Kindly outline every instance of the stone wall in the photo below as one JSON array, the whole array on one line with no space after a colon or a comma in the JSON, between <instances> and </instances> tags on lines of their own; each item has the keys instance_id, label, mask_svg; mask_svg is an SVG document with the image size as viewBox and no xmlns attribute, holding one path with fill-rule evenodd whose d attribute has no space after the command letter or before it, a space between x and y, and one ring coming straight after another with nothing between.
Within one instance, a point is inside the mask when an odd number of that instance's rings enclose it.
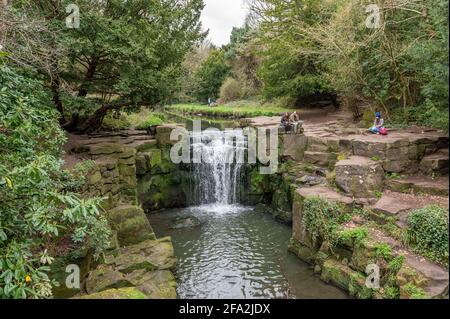
<instances>
[{"instance_id":1,"label":"stone wall","mask_svg":"<svg viewBox=\"0 0 450 319\"><path fill-rule=\"evenodd\" d=\"M170 174L171 168L163 159L155 139L143 132L125 132L120 135L80 136L69 151L74 156L78 156L80 160L87 159L92 160L94 164L86 175L86 182L83 188L83 196L99 196L105 198L101 206L107 211L106 216L112 230L111 246L105 255L104 259L90 265L83 273L84 277L83 286L77 298L88 299L107 298L120 299L124 298L135 299L149 298L154 299L176 298L176 283L172 271L176 264L172 244L170 238L157 239L147 218L142 208L138 206L139 191L145 191L138 187L140 176L156 176L160 174Z\"/></svg>"},{"instance_id":2,"label":"stone wall","mask_svg":"<svg viewBox=\"0 0 450 319\"><path fill-rule=\"evenodd\" d=\"M170 158L170 148L176 141L170 141L170 134L173 129L182 127L178 125L164 125L156 127L156 148L150 150L139 152L136 157L136 162L138 181L138 187L137 187L139 202L147 213L165 208L175 208L187 206L187 193L188 173L183 165L174 164Z\"/></svg>"},{"instance_id":3,"label":"stone wall","mask_svg":"<svg viewBox=\"0 0 450 319\"><path fill-rule=\"evenodd\" d=\"M324 234L314 239L304 224L304 203L306 199L318 197L329 202L337 203L341 207L340 211L342 215L352 213L353 209L359 205L354 199L341 194L329 188L321 186L297 189L294 196L293 213L293 229L289 250L305 261L314 265L314 271L325 281L333 284L345 290L352 296L359 298L393 298L392 290L399 293L400 298L415 298L414 293L420 290L426 298L439 298L445 296L449 283L448 270L417 255L406 248L397 240L388 236L376 229L364 226L364 230L368 234L364 237L359 239L356 235L344 236L332 243L324 239ZM361 230L364 224L359 216L353 216L351 220L339 226L339 233L357 234L357 230ZM368 276L367 269L368 265L376 265L379 269L380 278L379 287L371 288L365 283Z\"/></svg>"}]
</instances>

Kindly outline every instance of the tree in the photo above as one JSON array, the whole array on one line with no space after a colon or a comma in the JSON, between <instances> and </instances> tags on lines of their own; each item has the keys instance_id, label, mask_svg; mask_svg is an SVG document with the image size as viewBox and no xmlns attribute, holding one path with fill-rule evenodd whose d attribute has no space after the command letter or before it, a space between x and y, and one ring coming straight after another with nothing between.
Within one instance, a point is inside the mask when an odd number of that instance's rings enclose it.
<instances>
[{"instance_id":1,"label":"tree","mask_svg":"<svg viewBox=\"0 0 450 319\"><path fill-rule=\"evenodd\" d=\"M167 101L174 93L177 88L178 78L181 74L181 64L185 55L196 41L202 38L201 27L199 20L203 4L202 0L179 1L175 0L151 0L147 1L133 0L83 0L77 1L81 16L79 28L67 28L65 24L65 7L73 1L67 0L32 1L20 0L10 6L12 10L44 17L45 24L52 27L57 38L48 37L56 43L53 47L63 47L66 53L60 57L55 55L55 61L61 81L57 81L55 90L59 92L63 82L68 92L61 99L67 107L57 107L63 117L71 120L64 126L69 130L89 131L97 128L108 111L141 105L153 105Z\"/></svg>"},{"instance_id":2,"label":"tree","mask_svg":"<svg viewBox=\"0 0 450 319\"><path fill-rule=\"evenodd\" d=\"M324 1L306 0L287 1L283 0L249 0L252 15L258 19L260 31L259 36L259 50L263 59L259 72L259 76L263 82L263 96L268 99L283 97L288 97L292 104L297 104L305 97L312 95L327 93L332 93L332 89L323 75L323 69L320 61L314 53L315 46L303 36L301 30L305 27L313 27L329 17L329 7L324 5Z\"/></svg>"},{"instance_id":3,"label":"tree","mask_svg":"<svg viewBox=\"0 0 450 319\"><path fill-rule=\"evenodd\" d=\"M224 50L213 50L206 60L202 64L197 72L196 76L199 82L199 87L196 93L197 99L200 101L206 102L210 98L218 98L220 88L231 68L226 64L225 54Z\"/></svg>"}]
</instances>

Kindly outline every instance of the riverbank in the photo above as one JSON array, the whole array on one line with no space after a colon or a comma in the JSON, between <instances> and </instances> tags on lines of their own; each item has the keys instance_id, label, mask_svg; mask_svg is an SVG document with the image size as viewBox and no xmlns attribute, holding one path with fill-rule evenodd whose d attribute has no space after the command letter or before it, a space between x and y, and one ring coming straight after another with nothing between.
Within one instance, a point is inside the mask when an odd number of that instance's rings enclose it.
<instances>
[{"instance_id":1,"label":"riverbank","mask_svg":"<svg viewBox=\"0 0 450 319\"><path fill-rule=\"evenodd\" d=\"M248 117L267 116L281 116L282 113L287 112L292 112L292 108L283 107L270 104L265 105L254 101L239 101L221 105L211 106L200 104L177 104L166 106L165 109L171 112L179 112L186 115L203 116L221 118L232 118L236 119Z\"/></svg>"}]
</instances>

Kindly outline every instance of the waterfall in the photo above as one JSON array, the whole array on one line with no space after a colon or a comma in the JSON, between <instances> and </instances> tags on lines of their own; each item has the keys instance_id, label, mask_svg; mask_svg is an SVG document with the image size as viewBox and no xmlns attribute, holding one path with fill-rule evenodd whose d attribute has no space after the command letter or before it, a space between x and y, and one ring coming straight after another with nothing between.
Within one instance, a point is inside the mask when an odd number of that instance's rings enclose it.
<instances>
[{"instance_id":1,"label":"waterfall","mask_svg":"<svg viewBox=\"0 0 450 319\"><path fill-rule=\"evenodd\" d=\"M236 139L225 138L230 131L204 131L198 134L197 142L192 142L191 146L193 151L201 155L202 159L201 163L197 163L191 164L191 176L192 186L190 192L192 195L190 199L192 205L214 204L221 205L230 205L239 203L239 193L241 170L243 163L238 160L245 150L245 141L241 132L237 131L232 132L240 137Z\"/></svg>"}]
</instances>

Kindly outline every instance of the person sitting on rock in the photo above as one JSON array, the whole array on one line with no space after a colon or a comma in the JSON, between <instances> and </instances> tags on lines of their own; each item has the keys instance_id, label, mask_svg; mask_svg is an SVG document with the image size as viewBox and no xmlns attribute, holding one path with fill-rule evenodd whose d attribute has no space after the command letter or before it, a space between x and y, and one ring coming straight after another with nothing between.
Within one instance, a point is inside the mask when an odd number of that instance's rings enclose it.
<instances>
[{"instance_id":1,"label":"person sitting on rock","mask_svg":"<svg viewBox=\"0 0 450 319\"><path fill-rule=\"evenodd\" d=\"M381 131L384 127L383 128L384 123L384 119L382 117L380 112L376 112L375 116L376 116L375 120L374 121L374 125L368 130L371 132L375 134L380 134L380 129Z\"/></svg>"},{"instance_id":2,"label":"person sitting on rock","mask_svg":"<svg viewBox=\"0 0 450 319\"><path fill-rule=\"evenodd\" d=\"M290 115L289 120L291 125L292 123L293 127L293 131L294 133L298 133L298 129L300 124L300 117L296 110Z\"/></svg>"},{"instance_id":3,"label":"person sitting on rock","mask_svg":"<svg viewBox=\"0 0 450 319\"><path fill-rule=\"evenodd\" d=\"M290 116L288 112L287 112L282 115L281 120L280 126L285 129L285 132L291 131L292 125L290 123Z\"/></svg>"}]
</instances>

